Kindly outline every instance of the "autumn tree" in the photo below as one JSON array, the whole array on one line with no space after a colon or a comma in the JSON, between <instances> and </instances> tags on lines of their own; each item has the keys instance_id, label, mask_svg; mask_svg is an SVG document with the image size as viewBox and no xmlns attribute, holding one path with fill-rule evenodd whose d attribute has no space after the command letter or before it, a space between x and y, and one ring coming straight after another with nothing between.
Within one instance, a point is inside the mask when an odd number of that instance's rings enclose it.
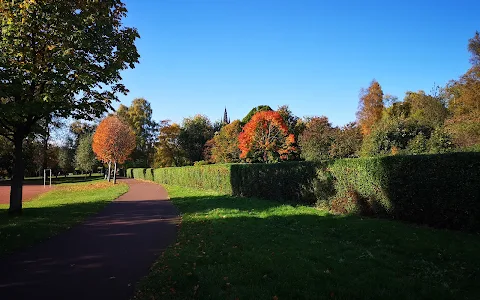
<instances>
[{"instance_id":1,"label":"autumn tree","mask_svg":"<svg viewBox=\"0 0 480 300\"><path fill-rule=\"evenodd\" d=\"M186 156L190 163L203 160L203 152L205 143L212 138L214 134L212 125L208 117L201 115L197 115L192 118L185 118L182 125L181 130L179 137L179 143L186 155Z\"/></svg>"},{"instance_id":2,"label":"autumn tree","mask_svg":"<svg viewBox=\"0 0 480 300\"><path fill-rule=\"evenodd\" d=\"M255 114L248 123L244 126L242 131L239 136L239 148L241 151L240 158L245 159L250 162L258 161L265 162L272 162L280 160L287 160L291 154L296 151L295 145L295 139L294 135L288 132L288 128L280 114L275 111L262 111Z\"/></svg>"},{"instance_id":3,"label":"autumn tree","mask_svg":"<svg viewBox=\"0 0 480 300\"><path fill-rule=\"evenodd\" d=\"M180 144L179 136L181 132L181 126L175 123L172 124L168 121L161 121L160 126L159 135L154 158L154 167L163 167L182 166L187 164L187 159L183 150Z\"/></svg>"},{"instance_id":4,"label":"autumn tree","mask_svg":"<svg viewBox=\"0 0 480 300\"><path fill-rule=\"evenodd\" d=\"M109 116L100 122L93 136L92 148L98 159L105 163L108 163L109 167L108 179L110 180L110 172L111 164L114 163L114 185L116 182L116 175L117 163L123 164L135 148L135 136L130 126L124 123L118 118L114 116Z\"/></svg>"},{"instance_id":5,"label":"autumn tree","mask_svg":"<svg viewBox=\"0 0 480 300\"><path fill-rule=\"evenodd\" d=\"M360 93L359 109L357 113L357 119L363 135L368 135L371 131L373 127L382 117L382 112L384 108L383 102L383 98L384 94L380 85L376 80L373 80L370 85L368 89L362 89Z\"/></svg>"},{"instance_id":6,"label":"autumn tree","mask_svg":"<svg viewBox=\"0 0 480 300\"><path fill-rule=\"evenodd\" d=\"M123 26L122 20L126 15L127 11L122 1L93 1L87 0L67 1L47 0L41 1L19 0L17 1L0 1L1 30L2 36L0 42L0 134L13 142L15 161L12 180L9 213L20 213L22 208L22 187L25 167L22 148L23 140L34 130L37 123L48 116L59 117L71 117L79 119L89 119L99 116L111 108L111 102L117 100L116 93L126 93L127 89L120 83L121 79L120 72L128 68L133 68L139 57L134 42L139 36L136 29Z\"/></svg>"},{"instance_id":7,"label":"autumn tree","mask_svg":"<svg viewBox=\"0 0 480 300\"><path fill-rule=\"evenodd\" d=\"M215 163L228 163L239 162L240 158L239 140L238 137L242 130L241 124L239 120L236 120L225 126L213 138L215 145L212 150L212 158Z\"/></svg>"},{"instance_id":8,"label":"autumn tree","mask_svg":"<svg viewBox=\"0 0 480 300\"><path fill-rule=\"evenodd\" d=\"M157 138L159 128L159 124L152 119L152 110L150 102L143 98L137 98L132 101L132 104L128 107L122 104L117 108L116 114L121 120L130 125L136 136L136 148L131 157L134 166L151 166L153 163L153 158L155 150L155 145Z\"/></svg>"},{"instance_id":9,"label":"autumn tree","mask_svg":"<svg viewBox=\"0 0 480 300\"><path fill-rule=\"evenodd\" d=\"M471 54L470 62L472 63L472 67L462 76L457 80L452 81L447 84L446 90L449 97L448 108L451 117L445 123L447 129L453 136L456 144L462 147L470 147L476 145L480 145L480 35L477 31L475 36L469 40L468 49Z\"/></svg>"},{"instance_id":10,"label":"autumn tree","mask_svg":"<svg viewBox=\"0 0 480 300\"><path fill-rule=\"evenodd\" d=\"M86 134L80 138L79 144L76 150L75 157L75 164L77 168L81 170L90 174L91 176L93 169L97 163L97 160L94 153L92 148L93 136L92 134Z\"/></svg>"},{"instance_id":11,"label":"autumn tree","mask_svg":"<svg viewBox=\"0 0 480 300\"><path fill-rule=\"evenodd\" d=\"M435 95L429 95L421 90L417 92L407 91L404 100L404 104L408 105L409 111L408 117L419 122L419 123L431 126L432 127L437 127L442 126L447 116L447 109L443 101L443 98L439 94Z\"/></svg>"}]
</instances>

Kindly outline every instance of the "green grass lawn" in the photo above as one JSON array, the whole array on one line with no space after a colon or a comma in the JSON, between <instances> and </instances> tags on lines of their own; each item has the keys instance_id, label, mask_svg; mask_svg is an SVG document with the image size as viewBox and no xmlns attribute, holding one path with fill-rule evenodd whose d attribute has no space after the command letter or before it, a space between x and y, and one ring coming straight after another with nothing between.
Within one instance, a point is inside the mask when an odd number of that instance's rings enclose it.
<instances>
[{"instance_id":1,"label":"green grass lawn","mask_svg":"<svg viewBox=\"0 0 480 300\"><path fill-rule=\"evenodd\" d=\"M96 181L72 184L63 184L56 186L56 189L41 195L32 201L23 203L23 214L20 216L10 216L7 214L8 206L0 204L0 256L4 255L18 249L24 248L32 245L35 243L57 234L84 220L86 217L99 211L107 204L128 190L128 185L122 184L113 185L103 181L98 180Z\"/></svg>"},{"instance_id":2,"label":"green grass lawn","mask_svg":"<svg viewBox=\"0 0 480 300\"><path fill-rule=\"evenodd\" d=\"M451 231L437 230L392 221L366 218L333 216L310 207L294 207L264 200L237 198L220 195L214 192L167 186L171 199L182 213L182 221L177 242L168 249L152 268L151 272L137 287L135 299L480 299L480 293L480 236Z\"/></svg>"}]
</instances>

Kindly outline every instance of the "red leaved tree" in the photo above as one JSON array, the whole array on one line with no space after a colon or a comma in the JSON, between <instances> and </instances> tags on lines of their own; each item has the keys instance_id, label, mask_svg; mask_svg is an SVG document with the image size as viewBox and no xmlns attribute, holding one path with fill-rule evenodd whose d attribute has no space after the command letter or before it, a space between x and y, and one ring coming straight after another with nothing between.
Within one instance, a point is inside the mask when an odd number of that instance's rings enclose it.
<instances>
[{"instance_id":1,"label":"red leaved tree","mask_svg":"<svg viewBox=\"0 0 480 300\"><path fill-rule=\"evenodd\" d=\"M93 139L92 147L98 159L109 165L108 179L110 182L110 170L111 164L113 161L115 170L116 171L117 163L124 163L135 148L136 147L135 136L131 128L115 116L110 116L101 121L94 134ZM116 176L114 171L114 185L116 182Z\"/></svg>"},{"instance_id":2,"label":"red leaved tree","mask_svg":"<svg viewBox=\"0 0 480 300\"><path fill-rule=\"evenodd\" d=\"M241 151L240 158L250 161L258 161L269 162L288 159L289 155L296 151L294 135L289 133L287 125L280 114L275 111L262 111L255 114L245 126L239 136L239 147Z\"/></svg>"}]
</instances>

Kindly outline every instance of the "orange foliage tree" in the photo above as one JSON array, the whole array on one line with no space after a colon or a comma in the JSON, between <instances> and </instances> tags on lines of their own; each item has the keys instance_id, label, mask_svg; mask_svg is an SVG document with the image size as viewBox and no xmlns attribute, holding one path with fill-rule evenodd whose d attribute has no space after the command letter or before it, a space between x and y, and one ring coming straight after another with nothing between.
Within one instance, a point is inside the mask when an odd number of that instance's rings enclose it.
<instances>
[{"instance_id":1,"label":"orange foliage tree","mask_svg":"<svg viewBox=\"0 0 480 300\"><path fill-rule=\"evenodd\" d=\"M370 85L368 89L364 89L360 92L360 96L359 111L357 112L358 124L360 125L361 131L364 136L369 135L373 127L382 117L382 113L384 108L383 99L383 92L381 87L379 83L375 80L373 80Z\"/></svg>"},{"instance_id":2,"label":"orange foliage tree","mask_svg":"<svg viewBox=\"0 0 480 300\"><path fill-rule=\"evenodd\" d=\"M294 135L288 132L288 127L280 114L275 111L262 111L255 114L245 126L239 136L239 148L241 151L240 158L245 159L250 162L255 161L271 162L281 160L286 160L296 151Z\"/></svg>"},{"instance_id":3,"label":"orange foliage tree","mask_svg":"<svg viewBox=\"0 0 480 300\"><path fill-rule=\"evenodd\" d=\"M94 134L92 145L93 150L99 160L109 164L109 169L108 178L110 181L110 171L111 163L114 163L115 171L117 163L124 163L135 148L136 146L135 139L135 135L131 128L115 116L110 116L101 121ZM116 180L116 176L114 174L114 184Z\"/></svg>"}]
</instances>

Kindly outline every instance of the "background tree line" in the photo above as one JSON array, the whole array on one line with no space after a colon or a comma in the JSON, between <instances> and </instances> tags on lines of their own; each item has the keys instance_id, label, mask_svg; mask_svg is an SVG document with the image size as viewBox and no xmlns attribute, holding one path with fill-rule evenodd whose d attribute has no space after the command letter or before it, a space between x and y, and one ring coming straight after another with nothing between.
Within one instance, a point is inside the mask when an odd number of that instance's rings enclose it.
<instances>
[{"instance_id":1,"label":"background tree line","mask_svg":"<svg viewBox=\"0 0 480 300\"><path fill-rule=\"evenodd\" d=\"M203 114L186 118L179 124L167 120L153 121L151 105L145 98L134 99L130 106L121 105L113 114L131 127L135 136L136 146L129 160L125 162L124 167L165 167L198 164L248 162L271 162L285 160L321 160L365 156L434 153L479 150L480 146L480 38L477 32L469 41L468 48L471 54L471 68L458 79L449 81L444 87L435 86L430 92L420 91L407 91L401 100L384 92L379 82L373 80L367 88L360 90L357 120L341 127L335 126L324 116L302 118L294 115L286 104L274 110L265 104L255 107L241 120L230 121L226 111L223 119L213 122ZM24 147L25 168L28 175L39 175L45 167L53 169L54 173L91 172L103 166L95 157L92 151L92 136L98 123L98 118L91 121L76 120L67 126L67 120L60 118L46 118L37 124L36 130L27 136L23 143ZM0 137L0 171L3 176L10 176L12 171L13 145L7 139Z\"/></svg>"}]
</instances>

